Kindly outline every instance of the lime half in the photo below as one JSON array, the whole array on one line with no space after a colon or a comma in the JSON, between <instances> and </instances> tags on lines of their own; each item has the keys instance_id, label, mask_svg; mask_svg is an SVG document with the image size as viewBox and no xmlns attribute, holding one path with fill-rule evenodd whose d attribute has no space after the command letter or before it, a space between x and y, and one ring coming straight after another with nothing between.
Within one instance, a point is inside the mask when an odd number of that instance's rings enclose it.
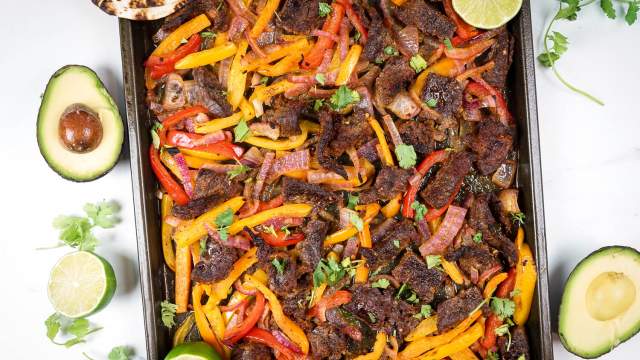
<instances>
[{"instance_id":1,"label":"lime half","mask_svg":"<svg viewBox=\"0 0 640 360\"><path fill-rule=\"evenodd\" d=\"M165 360L221 360L221 357L219 355L211 346L204 342L193 342L191 343L185 343L177 346L173 348L165 358Z\"/></svg>"},{"instance_id":2,"label":"lime half","mask_svg":"<svg viewBox=\"0 0 640 360\"><path fill-rule=\"evenodd\" d=\"M497 28L505 24L513 18L519 11L522 5L522 0L452 0L452 4L454 9L463 20L469 24L478 28L485 29L492 29Z\"/></svg>"},{"instance_id":3,"label":"lime half","mask_svg":"<svg viewBox=\"0 0 640 360\"><path fill-rule=\"evenodd\" d=\"M51 271L48 287L48 293L49 299L56 311L70 318L77 318L89 315L98 311L107 305L113 296L116 288L116 279L112 266L105 260L96 254L85 251L79 251L68 254L61 258Z\"/></svg>"}]
</instances>

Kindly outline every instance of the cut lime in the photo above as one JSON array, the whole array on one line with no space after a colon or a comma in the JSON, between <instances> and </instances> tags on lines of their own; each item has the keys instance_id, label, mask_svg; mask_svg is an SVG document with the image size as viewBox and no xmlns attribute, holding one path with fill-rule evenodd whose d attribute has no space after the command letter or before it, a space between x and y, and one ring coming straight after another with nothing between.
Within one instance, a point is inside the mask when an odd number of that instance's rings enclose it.
<instances>
[{"instance_id":1,"label":"cut lime","mask_svg":"<svg viewBox=\"0 0 640 360\"><path fill-rule=\"evenodd\" d=\"M173 348L165 358L165 360L221 360L221 358L217 352L209 345L203 342L193 342L191 343L185 343L177 346Z\"/></svg>"},{"instance_id":2,"label":"cut lime","mask_svg":"<svg viewBox=\"0 0 640 360\"><path fill-rule=\"evenodd\" d=\"M454 9L464 21L473 26L483 29L492 29L497 28L505 24L513 18L519 11L522 5L522 0L452 0L452 4Z\"/></svg>"},{"instance_id":3,"label":"cut lime","mask_svg":"<svg viewBox=\"0 0 640 360\"><path fill-rule=\"evenodd\" d=\"M51 271L48 287L48 295L50 301L57 312L71 318L83 317L99 311L107 305L113 296L116 288L116 280L112 266L105 260L96 254L85 251L79 251L68 254L61 258Z\"/></svg>"}]
</instances>

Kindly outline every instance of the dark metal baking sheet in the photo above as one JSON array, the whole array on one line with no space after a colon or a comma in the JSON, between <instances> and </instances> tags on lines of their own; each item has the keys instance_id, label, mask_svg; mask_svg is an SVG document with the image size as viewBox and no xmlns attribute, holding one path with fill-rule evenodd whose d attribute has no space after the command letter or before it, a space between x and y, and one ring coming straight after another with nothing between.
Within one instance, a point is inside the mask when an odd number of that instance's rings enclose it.
<instances>
[{"instance_id":1,"label":"dark metal baking sheet","mask_svg":"<svg viewBox=\"0 0 640 360\"><path fill-rule=\"evenodd\" d=\"M163 258L160 237L160 214L154 177L148 161L148 151L150 144L150 117L145 105L145 95L143 63L153 47L151 37L159 22L138 22L120 19L120 31L127 118L129 137L132 180L139 262L147 343L147 359L152 360L164 358L171 345L170 333L162 324L159 317L159 304L169 292L166 267ZM527 325L533 359L553 360L548 290L547 265L538 126L534 69L534 60L529 0L525 0L521 13L509 24L515 39L514 60L509 76L510 106L519 129L519 150L518 185L521 191L521 206L527 216L526 239L532 244L537 263L539 275L531 316Z\"/></svg>"}]
</instances>

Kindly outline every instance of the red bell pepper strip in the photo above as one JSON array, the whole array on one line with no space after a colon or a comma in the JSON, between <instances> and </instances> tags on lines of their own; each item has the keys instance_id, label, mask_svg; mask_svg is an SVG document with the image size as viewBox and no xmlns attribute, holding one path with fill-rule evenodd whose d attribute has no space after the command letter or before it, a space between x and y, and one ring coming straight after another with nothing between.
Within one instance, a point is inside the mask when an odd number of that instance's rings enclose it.
<instances>
[{"instance_id":1,"label":"red bell pepper strip","mask_svg":"<svg viewBox=\"0 0 640 360\"><path fill-rule=\"evenodd\" d=\"M483 87L488 93L495 97L496 101L496 111L498 115L499 119L503 124L508 126L512 121L512 116L508 109L506 102L501 92L497 90L487 83L482 77L478 76L472 76L473 80Z\"/></svg>"},{"instance_id":2,"label":"red bell pepper strip","mask_svg":"<svg viewBox=\"0 0 640 360\"><path fill-rule=\"evenodd\" d=\"M433 220L445 213L457 195L460 190L462 185L462 181L460 181L451 195L446 204L442 207L437 209L435 208L430 208L425 215L424 219L428 222Z\"/></svg>"},{"instance_id":3,"label":"red bell pepper strip","mask_svg":"<svg viewBox=\"0 0 640 360\"><path fill-rule=\"evenodd\" d=\"M261 236L266 243L272 246L276 247L294 245L304 240L305 236L303 233L297 233L287 236L285 232L281 231L276 231L276 236L271 233L262 233Z\"/></svg>"},{"instance_id":4,"label":"red bell pepper strip","mask_svg":"<svg viewBox=\"0 0 640 360\"><path fill-rule=\"evenodd\" d=\"M172 199L179 205L186 205L190 200L183 187L179 184L174 179L161 162L158 150L151 145L149 151L151 167L163 188L164 188Z\"/></svg>"},{"instance_id":5,"label":"red bell pepper strip","mask_svg":"<svg viewBox=\"0 0 640 360\"><path fill-rule=\"evenodd\" d=\"M195 145L195 142L203 137L203 135L186 132L182 131L170 130L166 136L166 144L172 146L219 154L222 155L239 160L239 157L242 153L240 148L226 141L219 141L214 143L202 145Z\"/></svg>"},{"instance_id":6,"label":"red bell pepper strip","mask_svg":"<svg viewBox=\"0 0 640 360\"><path fill-rule=\"evenodd\" d=\"M282 205L284 201L284 199L283 195L278 195L278 196L266 202L260 202L260 204L258 208L258 212L271 209L278 207Z\"/></svg>"},{"instance_id":7,"label":"red bell pepper strip","mask_svg":"<svg viewBox=\"0 0 640 360\"><path fill-rule=\"evenodd\" d=\"M366 43L368 38L368 32L362 21L362 20L358 13L354 11L352 4L352 0L343 0L339 2L345 7L346 14L350 21L353 25L356 30L360 33L363 43Z\"/></svg>"},{"instance_id":8,"label":"red bell pepper strip","mask_svg":"<svg viewBox=\"0 0 640 360\"><path fill-rule=\"evenodd\" d=\"M480 31L474 27L468 24L457 14L453 8L451 0L444 0L444 6L445 12L449 18L453 21L456 26L456 32L461 39L466 40L478 35Z\"/></svg>"},{"instance_id":9,"label":"red bell pepper strip","mask_svg":"<svg viewBox=\"0 0 640 360\"><path fill-rule=\"evenodd\" d=\"M414 211L411 206L415 200L417 193L418 192L423 178L427 173L431 167L437 163L444 161L448 156L448 151L444 150L438 150L429 154L416 168L417 172L410 181L410 186L405 195L403 202L402 212L403 216L410 218L414 218Z\"/></svg>"},{"instance_id":10,"label":"red bell pepper strip","mask_svg":"<svg viewBox=\"0 0 640 360\"><path fill-rule=\"evenodd\" d=\"M176 62L188 55L195 52L200 48L201 42L201 38L199 34L195 34L190 37L188 42L172 52L163 56L157 56L151 55L145 63L146 67L150 68L150 75L152 79L158 79L164 75L173 71Z\"/></svg>"},{"instance_id":11,"label":"red bell pepper strip","mask_svg":"<svg viewBox=\"0 0 640 360\"><path fill-rule=\"evenodd\" d=\"M190 117L197 115L199 113L208 113L208 111L205 107L198 105L180 110L165 118L162 122L162 128L158 131L158 135L160 139L160 146L164 145L166 142L166 134L169 129L174 126L178 124L183 120Z\"/></svg>"},{"instance_id":12,"label":"red bell pepper strip","mask_svg":"<svg viewBox=\"0 0 640 360\"><path fill-rule=\"evenodd\" d=\"M480 342L483 347L488 350L493 348L496 343L496 335L495 330L503 324L503 321L496 315L492 313L488 318L485 324L485 333L483 338ZM509 270L508 276L499 286L495 293L496 297L503 298L508 298L515 286L516 269L514 267Z\"/></svg>"},{"instance_id":13,"label":"red bell pepper strip","mask_svg":"<svg viewBox=\"0 0 640 360\"><path fill-rule=\"evenodd\" d=\"M260 292L256 292L256 300L254 306L247 317L237 326L225 332L223 342L226 346L231 346L241 339L251 331L254 327L261 317L265 307L265 296Z\"/></svg>"},{"instance_id":14,"label":"red bell pepper strip","mask_svg":"<svg viewBox=\"0 0 640 360\"><path fill-rule=\"evenodd\" d=\"M306 54L302 63L302 68L307 70L315 68L321 64L326 49L332 48L334 44L334 40L327 36L320 36L314 46L309 53ZM322 29L323 31L337 36L345 13L344 5L337 3L333 3L331 15L325 22Z\"/></svg>"},{"instance_id":15,"label":"red bell pepper strip","mask_svg":"<svg viewBox=\"0 0 640 360\"><path fill-rule=\"evenodd\" d=\"M337 307L344 304L351 302L352 294L348 291L343 290L339 290L329 296L321 298L316 305L309 310L308 315L313 317L315 316L322 322L326 321L326 317L325 314L326 310Z\"/></svg>"},{"instance_id":16,"label":"red bell pepper strip","mask_svg":"<svg viewBox=\"0 0 640 360\"><path fill-rule=\"evenodd\" d=\"M244 337L248 340L257 342L268 346L272 348L278 352L282 356L287 359L291 360L296 359L296 355L288 348L279 342L276 337L266 330L257 327L253 327Z\"/></svg>"}]
</instances>

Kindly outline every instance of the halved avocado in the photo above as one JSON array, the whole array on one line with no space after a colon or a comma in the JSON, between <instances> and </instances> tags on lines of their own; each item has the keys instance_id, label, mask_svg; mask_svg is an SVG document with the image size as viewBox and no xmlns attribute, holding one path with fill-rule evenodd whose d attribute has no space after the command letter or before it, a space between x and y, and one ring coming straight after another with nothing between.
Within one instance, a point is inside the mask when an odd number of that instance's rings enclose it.
<instances>
[{"instance_id":1,"label":"halved avocado","mask_svg":"<svg viewBox=\"0 0 640 360\"><path fill-rule=\"evenodd\" d=\"M124 139L123 123L116 104L94 71L85 66L77 65L67 65L55 72L49 81L43 95L37 121L37 140L41 154L52 169L64 178L80 182L93 180L105 174L114 167L118 160Z\"/></svg>"},{"instance_id":2,"label":"halved avocado","mask_svg":"<svg viewBox=\"0 0 640 360\"><path fill-rule=\"evenodd\" d=\"M559 334L564 347L569 351L583 358L596 358L608 352L640 331L640 252L630 247L613 246L600 249L592 253L579 263L568 278L561 301L559 317Z\"/></svg>"}]
</instances>

